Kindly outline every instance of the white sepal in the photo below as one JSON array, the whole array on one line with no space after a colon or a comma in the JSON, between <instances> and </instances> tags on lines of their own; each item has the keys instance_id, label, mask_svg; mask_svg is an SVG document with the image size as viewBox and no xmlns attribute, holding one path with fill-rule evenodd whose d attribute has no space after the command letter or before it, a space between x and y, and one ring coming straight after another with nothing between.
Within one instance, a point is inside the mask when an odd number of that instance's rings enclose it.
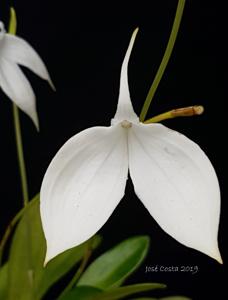
<instances>
[{"instance_id":1,"label":"white sepal","mask_svg":"<svg viewBox=\"0 0 228 300\"><path fill-rule=\"evenodd\" d=\"M133 125L129 133L129 163L130 175L132 179L136 193L150 213L162 228L170 235L182 244L200 251L212 257L221 263L222 261L218 247L217 239L220 211L220 191L218 181L214 169L205 153L201 150L199 146L185 136L179 133L169 129L162 125L158 124L145 125L141 124L137 125Z\"/></svg>"},{"instance_id":2,"label":"white sepal","mask_svg":"<svg viewBox=\"0 0 228 300\"><path fill-rule=\"evenodd\" d=\"M5 37L3 41L2 53L1 55L7 59L11 61L26 67L28 68L43 79L48 81L52 88L55 90L55 88L51 80L50 76L46 67L44 63L39 55L30 45L30 44L20 37L9 34L5 34Z\"/></svg>"},{"instance_id":3,"label":"white sepal","mask_svg":"<svg viewBox=\"0 0 228 300\"><path fill-rule=\"evenodd\" d=\"M126 131L119 125L109 127L94 127L83 131L76 135L66 142L56 155L49 166L44 178L41 189L41 215L43 227L47 243L46 263L53 257L66 250L82 243L91 237L104 225L123 196L127 179L128 167L127 144Z\"/></svg>"},{"instance_id":4,"label":"white sepal","mask_svg":"<svg viewBox=\"0 0 228 300\"><path fill-rule=\"evenodd\" d=\"M0 85L2 89L11 100L23 111L32 119L37 129L39 129L39 125L36 107L35 95L31 86L31 85L23 73L18 66L18 65L3 58L0 58Z\"/></svg>"},{"instance_id":5,"label":"white sepal","mask_svg":"<svg viewBox=\"0 0 228 300\"><path fill-rule=\"evenodd\" d=\"M115 115L113 119L112 120L112 124L116 124L124 120L126 120L132 122L139 122L138 116L135 114L131 101L128 83L128 64L131 53L134 43L138 30L138 28L136 28L133 33L123 62L122 64L120 80L119 96L117 110Z\"/></svg>"}]
</instances>

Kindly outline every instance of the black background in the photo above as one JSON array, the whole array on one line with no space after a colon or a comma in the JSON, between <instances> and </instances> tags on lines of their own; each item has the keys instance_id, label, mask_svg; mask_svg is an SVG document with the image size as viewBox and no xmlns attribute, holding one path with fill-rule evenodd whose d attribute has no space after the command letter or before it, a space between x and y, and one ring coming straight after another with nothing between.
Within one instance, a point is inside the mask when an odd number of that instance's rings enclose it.
<instances>
[{"instance_id":1,"label":"black background","mask_svg":"<svg viewBox=\"0 0 228 300\"><path fill-rule=\"evenodd\" d=\"M10 3L15 6L18 17L18 35L26 39L39 53L47 65L57 89L57 93L53 93L46 83L25 69L25 71L35 90L41 130L37 133L29 118L21 112L21 118L29 184L30 195L34 196L39 190L46 169L52 158L63 143L71 136L86 128L98 125L108 126L115 112L118 94L120 68L132 31L139 25L139 31L129 66L129 81L131 96L135 111L139 114L147 93L163 55L170 32L176 9L177 1L109 1L29 1L24 0L9 2L0 0L0 19L8 24ZM195 104L204 104L206 113L200 117L170 120L162 123L185 134L200 145L207 154L215 167L220 182L222 198L222 205L219 235L219 243L224 263L223 267L205 255L181 245L161 230L133 192L133 185L129 179L124 199L100 232L104 237L103 243L97 254L102 252L123 239L136 234L146 234L151 236L151 248L146 261L129 282L146 281L165 282L169 288L167 294L181 294L198 299L227 299L223 282L227 258L226 253L225 216L227 198L226 169L226 135L227 137L225 86L225 43L226 35L222 3L198 1L187 1L181 27L171 60L157 91L148 115L151 116L169 109ZM14 134L11 103L4 94L0 92L0 146L1 184L0 229L2 234L7 223L22 205L20 185L14 141ZM146 266L198 266L199 272L194 275L188 272L157 272L145 273Z\"/></svg>"}]
</instances>

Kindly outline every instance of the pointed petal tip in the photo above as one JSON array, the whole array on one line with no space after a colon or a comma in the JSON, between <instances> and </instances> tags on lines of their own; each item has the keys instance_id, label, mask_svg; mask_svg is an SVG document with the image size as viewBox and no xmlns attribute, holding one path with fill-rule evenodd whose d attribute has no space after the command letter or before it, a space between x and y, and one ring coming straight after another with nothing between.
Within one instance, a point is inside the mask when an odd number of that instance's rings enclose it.
<instances>
[{"instance_id":1,"label":"pointed petal tip","mask_svg":"<svg viewBox=\"0 0 228 300\"><path fill-rule=\"evenodd\" d=\"M49 247L47 247L47 249L43 265L43 267L46 267L49 262L59 254L60 253L56 253L52 252L52 254Z\"/></svg>"},{"instance_id":2,"label":"pointed petal tip","mask_svg":"<svg viewBox=\"0 0 228 300\"><path fill-rule=\"evenodd\" d=\"M33 114L29 115L33 122L37 130L38 133L40 130L39 121L37 112L35 111Z\"/></svg>"},{"instance_id":3,"label":"pointed petal tip","mask_svg":"<svg viewBox=\"0 0 228 300\"><path fill-rule=\"evenodd\" d=\"M56 88L52 80L51 79L50 77L48 80L48 82L53 91L56 92Z\"/></svg>"},{"instance_id":4,"label":"pointed petal tip","mask_svg":"<svg viewBox=\"0 0 228 300\"><path fill-rule=\"evenodd\" d=\"M218 246L218 242L216 242L216 245L214 251L210 254L208 254L220 264L223 264L223 260Z\"/></svg>"},{"instance_id":5,"label":"pointed petal tip","mask_svg":"<svg viewBox=\"0 0 228 300\"><path fill-rule=\"evenodd\" d=\"M131 39L133 40L133 43L139 30L139 27L136 27L132 34L132 35Z\"/></svg>"},{"instance_id":6,"label":"pointed petal tip","mask_svg":"<svg viewBox=\"0 0 228 300\"><path fill-rule=\"evenodd\" d=\"M137 34L139 30L139 27L136 27L133 33L133 34Z\"/></svg>"},{"instance_id":7,"label":"pointed petal tip","mask_svg":"<svg viewBox=\"0 0 228 300\"><path fill-rule=\"evenodd\" d=\"M43 264L43 268L45 268L50 260L52 259L50 257L49 259L48 251L47 249L45 257Z\"/></svg>"},{"instance_id":8,"label":"pointed petal tip","mask_svg":"<svg viewBox=\"0 0 228 300\"><path fill-rule=\"evenodd\" d=\"M222 257L221 256L219 252L218 253L214 255L208 254L208 256L212 258L218 262L218 263L222 265L223 263Z\"/></svg>"},{"instance_id":9,"label":"pointed petal tip","mask_svg":"<svg viewBox=\"0 0 228 300\"><path fill-rule=\"evenodd\" d=\"M46 257L43 264L43 268L45 268L47 266L48 260L46 260Z\"/></svg>"},{"instance_id":10,"label":"pointed petal tip","mask_svg":"<svg viewBox=\"0 0 228 300\"><path fill-rule=\"evenodd\" d=\"M46 268L49 263L55 256L51 257L50 255L50 257L46 254L43 265L43 268Z\"/></svg>"},{"instance_id":11,"label":"pointed petal tip","mask_svg":"<svg viewBox=\"0 0 228 300\"><path fill-rule=\"evenodd\" d=\"M40 132L39 122L34 122L34 124L36 128L37 132Z\"/></svg>"},{"instance_id":12,"label":"pointed petal tip","mask_svg":"<svg viewBox=\"0 0 228 300\"><path fill-rule=\"evenodd\" d=\"M215 251L202 252L205 254L217 261L218 263L223 264L223 260L220 253L218 246L213 250Z\"/></svg>"},{"instance_id":13,"label":"pointed petal tip","mask_svg":"<svg viewBox=\"0 0 228 300\"><path fill-rule=\"evenodd\" d=\"M218 251L216 256L213 257L218 263L223 264L223 260L219 251Z\"/></svg>"},{"instance_id":14,"label":"pointed petal tip","mask_svg":"<svg viewBox=\"0 0 228 300\"><path fill-rule=\"evenodd\" d=\"M44 268L47 267L47 266L52 259L53 259L61 253L61 252L56 253L56 252L54 253L53 251L52 254L49 248L47 248L47 249L43 265Z\"/></svg>"},{"instance_id":15,"label":"pointed petal tip","mask_svg":"<svg viewBox=\"0 0 228 300\"><path fill-rule=\"evenodd\" d=\"M223 261L221 257L216 259L218 263L223 264Z\"/></svg>"}]
</instances>

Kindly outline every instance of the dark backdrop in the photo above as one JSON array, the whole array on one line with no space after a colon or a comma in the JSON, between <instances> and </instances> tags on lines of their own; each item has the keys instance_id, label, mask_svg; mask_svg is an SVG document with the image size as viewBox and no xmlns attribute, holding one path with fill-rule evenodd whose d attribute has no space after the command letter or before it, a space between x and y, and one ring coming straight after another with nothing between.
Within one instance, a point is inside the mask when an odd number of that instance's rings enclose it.
<instances>
[{"instance_id":1,"label":"dark backdrop","mask_svg":"<svg viewBox=\"0 0 228 300\"><path fill-rule=\"evenodd\" d=\"M139 114L146 95L161 60L170 32L175 12L177 1L121 1L92 2L76 1L38 1L17 0L13 1L18 17L18 34L30 42L39 53L46 63L58 91L54 94L45 82L25 70L36 92L41 131L37 133L29 118L21 113L25 152L31 196L35 195L39 190L43 175L51 159L63 143L70 137L83 129L98 125L109 125L116 109L118 93L120 67L132 32L138 25L140 30L133 51L129 67L129 81L132 100L135 110ZM125 238L138 234L148 234L151 238L151 247L147 260L137 273L133 276L131 281L160 281L168 284L170 294L182 294L198 299L226 299L223 281L226 264L226 254L225 215L227 198L226 169L226 137L227 133L225 87L225 51L224 47L226 36L221 4L215 2L187 1L181 27L172 57L156 94L148 116L154 115L168 109L200 103L205 106L205 114L200 117L171 120L164 122L164 124L187 135L201 146L209 156L217 172L221 187L222 199L222 208L219 235L219 244L225 264L223 267L207 256L181 245L161 230L134 194L132 184L129 179L124 198L110 219L100 232L105 238L99 253ZM1 234L10 219L21 206L21 194L14 141L11 104L5 95L0 92L1 186L0 230ZM157 272L145 273L145 266L198 266L199 270L196 275L186 272ZM7 25L10 1L0 0L0 18Z\"/></svg>"}]
</instances>

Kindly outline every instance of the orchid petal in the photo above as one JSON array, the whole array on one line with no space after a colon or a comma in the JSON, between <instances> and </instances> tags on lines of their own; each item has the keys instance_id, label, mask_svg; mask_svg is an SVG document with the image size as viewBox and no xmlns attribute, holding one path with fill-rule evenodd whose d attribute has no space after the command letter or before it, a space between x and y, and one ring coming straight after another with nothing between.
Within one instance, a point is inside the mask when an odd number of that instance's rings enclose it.
<instances>
[{"instance_id":1,"label":"orchid petal","mask_svg":"<svg viewBox=\"0 0 228 300\"><path fill-rule=\"evenodd\" d=\"M220 191L218 181L214 170L208 158L198 145L183 135L171 130L160 124L154 124L146 125L141 124L137 125L133 125L129 133L129 163L130 173L136 193L150 213L162 228L166 232L181 243L187 246L198 250L212 257L221 263L222 262L218 247L217 238L220 210Z\"/></svg>"},{"instance_id":2,"label":"orchid petal","mask_svg":"<svg viewBox=\"0 0 228 300\"><path fill-rule=\"evenodd\" d=\"M55 156L48 168L43 181L41 189L41 217L47 244L46 262L62 252L68 249L78 245L92 237L104 224L108 219L124 194L128 171L128 163L126 131L119 125L109 127L95 127L85 130L68 140Z\"/></svg>"},{"instance_id":3,"label":"orchid petal","mask_svg":"<svg viewBox=\"0 0 228 300\"><path fill-rule=\"evenodd\" d=\"M39 128L38 119L36 109L35 96L32 88L29 82L23 73L17 65L1 57L0 62L0 85L2 89L11 100L23 111L32 119L37 129Z\"/></svg>"},{"instance_id":4,"label":"orchid petal","mask_svg":"<svg viewBox=\"0 0 228 300\"><path fill-rule=\"evenodd\" d=\"M127 120L133 122L138 122L138 117L135 113L131 102L129 89L128 82L128 64L131 53L134 43L138 30L138 28L136 28L132 35L126 54L123 62L121 70L120 83L119 97L117 109L116 113L113 120L112 119L112 124L116 124L124 120Z\"/></svg>"},{"instance_id":5,"label":"orchid petal","mask_svg":"<svg viewBox=\"0 0 228 300\"><path fill-rule=\"evenodd\" d=\"M28 68L43 79L48 81L52 88L55 90L55 88L51 80L50 76L46 67L40 56L38 54L25 40L17 36L16 36L9 34L5 34L4 40L2 41L3 43L1 50L2 52L2 56L11 61L26 67Z\"/></svg>"}]
</instances>

